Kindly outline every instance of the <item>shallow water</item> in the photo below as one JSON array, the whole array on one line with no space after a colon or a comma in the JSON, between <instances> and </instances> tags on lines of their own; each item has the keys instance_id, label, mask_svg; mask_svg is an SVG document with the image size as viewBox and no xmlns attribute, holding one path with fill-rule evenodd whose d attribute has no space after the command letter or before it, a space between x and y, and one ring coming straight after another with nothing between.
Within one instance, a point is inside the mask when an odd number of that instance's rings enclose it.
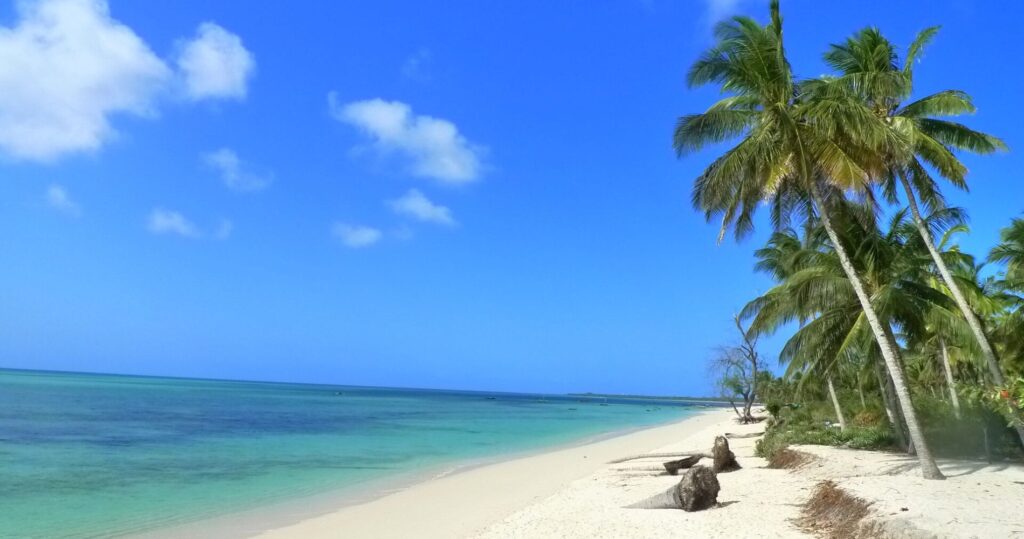
<instances>
[{"instance_id":1,"label":"shallow water","mask_svg":"<svg viewBox=\"0 0 1024 539\"><path fill-rule=\"evenodd\" d=\"M0 370L0 537L94 537L144 530L220 515L311 494L356 488L389 476L574 442L593 436L681 419L695 409L666 402L515 394L224 381Z\"/></svg>"}]
</instances>

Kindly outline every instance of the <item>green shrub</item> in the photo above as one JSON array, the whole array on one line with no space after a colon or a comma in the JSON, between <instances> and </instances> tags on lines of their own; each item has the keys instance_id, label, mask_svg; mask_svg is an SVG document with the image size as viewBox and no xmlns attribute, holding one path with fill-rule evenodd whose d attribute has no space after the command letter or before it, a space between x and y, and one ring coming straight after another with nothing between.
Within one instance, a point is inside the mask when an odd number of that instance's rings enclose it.
<instances>
[{"instance_id":1,"label":"green shrub","mask_svg":"<svg viewBox=\"0 0 1024 539\"><path fill-rule=\"evenodd\" d=\"M800 408L791 409L786 418L788 423L812 423L814 420L811 409L805 406L798 407Z\"/></svg>"},{"instance_id":2,"label":"green shrub","mask_svg":"<svg viewBox=\"0 0 1024 539\"><path fill-rule=\"evenodd\" d=\"M782 406L778 401L771 401L766 404L766 409L773 419L778 419Z\"/></svg>"},{"instance_id":3,"label":"green shrub","mask_svg":"<svg viewBox=\"0 0 1024 539\"><path fill-rule=\"evenodd\" d=\"M777 435L775 431L770 431L763 437L756 442L755 447L755 454L760 457L767 459L772 459L778 451L785 449L788 445L782 437Z\"/></svg>"},{"instance_id":4,"label":"green shrub","mask_svg":"<svg viewBox=\"0 0 1024 539\"><path fill-rule=\"evenodd\" d=\"M888 449L893 447L894 439L888 428L883 426L869 427L851 427L844 431L834 428L825 427L823 423L816 424L802 423L787 423L768 430L763 438L758 441L755 446L756 454L764 458L771 458L780 450L792 445L824 445L869 450Z\"/></svg>"},{"instance_id":5,"label":"green shrub","mask_svg":"<svg viewBox=\"0 0 1024 539\"><path fill-rule=\"evenodd\" d=\"M840 434L840 438L843 446L853 449L864 449L868 450L889 449L895 445L894 437L888 428L883 428L877 427L853 427Z\"/></svg>"}]
</instances>

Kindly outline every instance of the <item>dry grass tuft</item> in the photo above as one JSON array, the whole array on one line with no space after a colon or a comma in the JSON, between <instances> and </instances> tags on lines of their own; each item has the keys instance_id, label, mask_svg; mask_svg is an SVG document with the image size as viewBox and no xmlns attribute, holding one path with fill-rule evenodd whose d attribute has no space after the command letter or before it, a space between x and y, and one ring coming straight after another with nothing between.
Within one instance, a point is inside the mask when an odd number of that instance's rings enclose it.
<instances>
[{"instance_id":1,"label":"dry grass tuft","mask_svg":"<svg viewBox=\"0 0 1024 539\"><path fill-rule=\"evenodd\" d=\"M823 481L816 486L811 496L803 506L802 515L798 522L802 528L819 536L834 539L853 539L862 537L861 521L871 512L869 503L848 493L840 488L833 481Z\"/></svg>"},{"instance_id":2,"label":"dry grass tuft","mask_svg":"<svg viewBox=\"0 0 1024 539\"><path fill-rule=\"evenodd\" d=\"M791 470L800 468L805 465L817 459L811 454L786 448L775 452L768 460L768 468L775 469L789 469Z\"/></svg>"}]
</instances>

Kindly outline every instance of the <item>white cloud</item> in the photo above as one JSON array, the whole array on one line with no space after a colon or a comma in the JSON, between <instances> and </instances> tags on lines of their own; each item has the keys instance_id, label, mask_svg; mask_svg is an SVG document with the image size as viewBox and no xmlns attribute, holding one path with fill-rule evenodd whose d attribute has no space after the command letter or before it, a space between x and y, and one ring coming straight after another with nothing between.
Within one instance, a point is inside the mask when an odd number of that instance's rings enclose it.
<instances>
[{"instance_id":1,"label":"white cloud","mask_svg":"<svg viewBox=\"0 0 1024 539\"><path fill-rule=\"evenodd\" d=\"M361 248L370 246L378 242L382 237L382 232L378 229L366 226L356 225L351 225L343 223L335 223L332 228L332 234L340 240L346 246L352 248Z\"/></svg>"},{"instance_id":2,"label":"white cloud","mask_svg":"<svg viewBox=\"0 0 1024 539\"><path fill-rule=\"evenodd\" d=\"M269 173L256 173L251 171L247 165L238 156L234 151L228 148L223 148L207 153L202 156L204 162L219 173L224 184L232 190L243 192L253 192L263 190L273 182L273 176Z\"/></svg>"},{"instance_id":3,"label":"white cloud","mask_svg":"<svg viewBox=\"0 0 1024 539\"><path fill-rule=\"evenodd\" d=\"M168 68L131 29L111 18L106 3L101 0L44 0L36 2L16 2L17 21L12 27L0 27L0 149L18 159L51 160L65 153L95 150L115 134L109 122L111 115L120 113L145 116L154 113L153 101L171 75Z\"/></svg>"},{"instance_id":4,"label":"white cloud","mask_svg":"<svg viewBox=\"0 0 1024 539\"><path fill-rule=\"evenodd\" d=\"M337 120L357 127L372 139L375 148L382 153L401 153L411 161L411 171L414 175L432 178L448 184L461 184L477 180L482 173L481 156L483 149L470 143L459 132L454 124L446 120L423 115L414 115L410 106L402 102L373 99L342 104L338 102L337 95L333 91L327 96L331 113Z\"/></svg>"},{"instance_id":5,"label":"white cloud","mask_svg":"<svg viewBox=\"0 0 1024 539\"><path fill-rule=\"evenodd\" d=\"M418 190L410 189L402 197L389 201L389 206L398 214L421 221L450 226L457 224L449 208L434 203Z\"/></svg>"},{"instance_id":6,"label":"white cloud","mask_svg":"<svg viewBox=\"0 0 1024 539\"><path fill-rule=\"evenodd\" d=\"M177 65L184 79L186 97L193 100L199 100L207 98L222 98L245 99L247 92L248 82L254 72L255 62L252 54L246 49L238 36L211 22L204 22L198 27L196 37L183 43L177 61Z\"/></svg>"},{"instance_id":7,"label":"white cloud","mask_svg":"<svg viewBox=\"0 0 1024 539\"><path fill-rule=\"evenodd\" d=\"M174 234L188 238L200 238L202 234L198 227L178 212L156 208L149 215L147 227L149 231L155 234Z\"/></svg>"},{"instance_id":8,"label":"white cloud","mask_svg":"<svg viewBox=\"0 0 1024 539\"><path fill-rule=\"evenodd\" d=\"M175 80L173 71L132 29L112 17L106 0L24 0L15 2L15 18L11 26L0 26L0 152L16 159L50 161L69 154L96 151L118 134L111 123L119 115L143 117L155 117L159 100L172 94ZM199 26L197 37L183 44L178 62L184 82L182 90L191 99L211 97L245 97L245 82L252 74L254 62L237 37L211 22Z\"/></svg>"},{"instance_id":9,"label":"white cloud","mask_svg":"<svg viewBox=\"0 0 1024 539\"><path fill-rule=\"evenodd\" d=\"M46 201L49 206L60 212L70 216L79 216L81 212L80 206L72 199L66 189L59 185L53 184L48 187L46 193Z\"/></svg>"}]
</instances>

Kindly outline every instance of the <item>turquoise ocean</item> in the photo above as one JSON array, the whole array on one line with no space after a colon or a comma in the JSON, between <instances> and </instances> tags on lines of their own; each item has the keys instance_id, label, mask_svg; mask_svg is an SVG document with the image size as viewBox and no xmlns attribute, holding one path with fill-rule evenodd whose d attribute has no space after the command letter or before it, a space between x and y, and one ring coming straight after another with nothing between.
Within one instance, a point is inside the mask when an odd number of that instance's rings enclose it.
<instances>
[{"instance_id":1,"label":"turquoise ocean","mask_svg":"<svg viewBox=\"0 0 1024 539\"><path fill-rule=\"evenodd\" d=\"M675 402L631 399L227 381L10 370L0 370L0 537L101 537L142 532L326 493L371 493L387 480L584 441L609 434L682 419L698 409Z\"/></svg>"}]
</instances>

